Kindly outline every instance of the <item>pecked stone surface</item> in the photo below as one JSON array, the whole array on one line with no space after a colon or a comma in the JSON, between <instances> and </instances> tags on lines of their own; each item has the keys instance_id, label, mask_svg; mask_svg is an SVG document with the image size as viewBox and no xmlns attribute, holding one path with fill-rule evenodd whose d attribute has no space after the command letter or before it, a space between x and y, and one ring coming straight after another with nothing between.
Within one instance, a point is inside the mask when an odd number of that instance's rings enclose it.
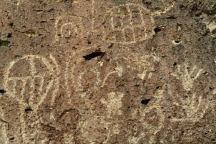
<instances>
[{"instance_id":1,"label":"pecked stone surface","mask_svg":"<svg viewBox=\"0 0 216 144\"><path fill-rule=\"evenodd\" d=\"M0 7L0 144L7 144L174 144L216 144L216 75L215 52L216 44L216 2L211 0L115 0L13 0L0 0Z\"/></svg>"}]
</instances>

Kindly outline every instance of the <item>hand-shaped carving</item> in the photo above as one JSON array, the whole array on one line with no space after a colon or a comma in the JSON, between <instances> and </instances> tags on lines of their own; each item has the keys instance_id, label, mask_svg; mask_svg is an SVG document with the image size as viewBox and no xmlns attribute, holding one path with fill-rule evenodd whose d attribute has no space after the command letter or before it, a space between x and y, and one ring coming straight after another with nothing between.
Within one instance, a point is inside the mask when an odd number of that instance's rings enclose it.
<instances>
[{"instance_id":1,"label":"hand-shaped carving","mask_svg":"<svg viewBox=\"0 0 216 144\"><path fill-rule=\"evenodd\" d=\"M175 118L171 120L176 121L190 121L195 122L202 118L204 115L208 107L208 104L207 104L205 99L201 96L195 93L190 97L180 97L178 94L176 100L174 103L175 106L180 107L184 110L185 116L186 117L179 118Z\"/></svg>"},{"instance_id":2,"label":"hand-shaped carving","mask_svg":"<svg viewBox=\"0 0 216 144\"><path fill-rule=\"evenodd\" d=\"M178 79L182 81L183 88L187 91L190 91L193 87L194 81L203 73L203 69L198 69L196 65L190 70L189 71L189 67L188 64L184 64L183 66L179 65L177 67L177 72L173 73L172 75Z\"/></svg>"}]
</instances>

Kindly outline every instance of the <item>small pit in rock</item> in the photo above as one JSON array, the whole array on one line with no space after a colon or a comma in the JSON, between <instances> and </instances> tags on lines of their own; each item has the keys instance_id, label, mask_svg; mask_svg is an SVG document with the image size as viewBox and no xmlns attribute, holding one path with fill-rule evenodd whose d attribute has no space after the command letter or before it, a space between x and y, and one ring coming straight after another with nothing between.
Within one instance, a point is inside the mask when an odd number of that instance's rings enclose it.
<instances>
[{"instance_id":1,"label":"small pit in rock","mask_svg":"<svg viewBox=\"0 0 216 144\"><path fill-rule=\"evenodd\" d=\"M151 99L143 99L142 101L141 99L141 104L144 105L148 105L148 103L149 103Z\"/></svg>"},{"instance_id":2,"label":"small pit in rock","mask_svg":"<svg viewBox=\"0 0 216 144\"><path fill-rule=\"evenodd\" d=\"M0 89L0 95L4 95L6 92L4 89Z\"/></svg>"},{"instance_id":3,"label":"small pit in rock","mask_svg":"<svg viewBox=\"0 0 216 144\"><path fill-rule=\"evenodd\" d=\"M4 46L2 47L8 47L10 43L10 41L4 40L0 40L0 47Z\"/></svg>"},{"instance_id":4,"label":"small pit in rock","mask_svg":"<svg viewBox=\"0 0 216 144\"><path fill-rule=\"evenodd\" d=\"M98 50L82 57L86 60L90 60L95 58L98 57L102 58L105 54L105 52L102 52Z\"/></svg>"},{"instance_id":5,"label":"small pit in rock","mask_svg":"<svg viewBox=\"0 0 216 144\"><path fill-rule=\"evenodd\" d=\"M26 107L25 110L26 113L31 112L33 111L31 107Z\"/></svg>"}]
</instances>

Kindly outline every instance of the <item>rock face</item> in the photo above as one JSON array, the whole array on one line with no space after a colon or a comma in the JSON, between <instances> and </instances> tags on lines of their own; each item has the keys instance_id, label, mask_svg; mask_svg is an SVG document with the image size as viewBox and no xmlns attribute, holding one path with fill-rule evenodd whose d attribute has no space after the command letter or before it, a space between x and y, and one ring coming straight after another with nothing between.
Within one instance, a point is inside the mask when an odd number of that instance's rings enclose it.
<instances>
[{"instance_id":1,"label":"rock face","mask_svg":"<svg viewBox=\"0 0 216 144\"><path fill-rule=\"evenodd\" d=\"M216 144L216 32L216 1L210 0L96 0L0 0L0 144L7 144L190 144Z\"/></svg>"}]
</instances>

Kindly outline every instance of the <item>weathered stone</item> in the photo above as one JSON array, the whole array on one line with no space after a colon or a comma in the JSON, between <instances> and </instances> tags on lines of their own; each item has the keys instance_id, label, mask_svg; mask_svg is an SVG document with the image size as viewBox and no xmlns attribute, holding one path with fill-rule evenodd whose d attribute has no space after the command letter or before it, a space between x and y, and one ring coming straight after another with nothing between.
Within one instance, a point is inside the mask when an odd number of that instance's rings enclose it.
<instances>
[{"instance_id":1,"label":"weathered stone","mask_svg":"<svg viewBox=\"0 0 216 144\"><path fill-rule=\"evenodd\" d=\"M201 144L211 144L216 143L216 63L216 1L210 0L88 0L0 0L0 7L0 144L184 144L188 143Z\"/></svg>"}]
</instances>

